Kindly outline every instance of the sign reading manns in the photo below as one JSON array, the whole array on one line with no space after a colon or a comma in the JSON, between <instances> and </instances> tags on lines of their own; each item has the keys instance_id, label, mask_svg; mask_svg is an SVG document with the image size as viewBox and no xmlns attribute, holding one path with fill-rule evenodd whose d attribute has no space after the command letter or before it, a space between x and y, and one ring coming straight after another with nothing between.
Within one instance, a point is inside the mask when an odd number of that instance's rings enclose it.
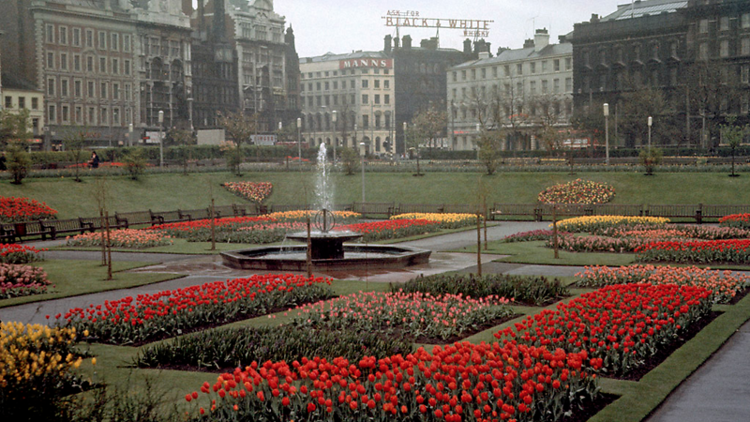
<instances>
[{"instance_id":1,"label":"sign reading manns","mask_svg":"<svg viewBox=\"0 0 750 422\"><path fill-rule=\"evenodd\" d=\"M357 59L340 60L339 67L340 69L359 68L384 68L389 69L393 68L393 59L373 58L359 58Z\"/></svg>"}]
</instances>

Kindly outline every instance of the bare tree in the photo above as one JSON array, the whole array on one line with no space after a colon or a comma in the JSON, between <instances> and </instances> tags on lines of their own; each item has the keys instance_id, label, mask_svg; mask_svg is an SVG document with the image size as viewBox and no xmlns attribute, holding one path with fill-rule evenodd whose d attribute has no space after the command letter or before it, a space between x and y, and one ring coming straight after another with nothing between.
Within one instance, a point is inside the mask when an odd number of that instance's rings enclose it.
<instances>
[{"instance_id":1,"label":"bare tree","mask_svg":"<svg viewBox=\"0 0 750 422\"><path fill-rule=\"evenodd\" d=\"M167 136L170 143L178 148L179 161L183 167L183 174L188 175L188 166L192 153L192 145L195 145L197 142L192 131L179 129L171 129Z\"/></svg>"},{"instance_id":2,"label":"bare tree","mask_svg":"<svg viewBox=\"0 0 750 422\"><path fill-rule=\"evenodd\" d=\"M83 152L88 136L88 130L86 127L74 126L66 129L63 135L63 144L66 150L68 150L72 155L74 163L74 173L75 175L74 180L77 182L82 182L79 176L80 166L83 162L85 156Z\"/></svg>"},{"instance_id":3,"label":"bare tree","mask_svg":"<svg viewBox=\"0 0 750 422\"><path fill-rule=\"evenodd\" d=\"M231 162L233 165L236 175L241 175L240 166L242 159L242 144L250 139L256 129L257 123L257 115L249 116L239 112L228 112L225 114L218 112L218 124L224 128L227 134L235 143L234 153Z\"/></svg>"}]
</instances>

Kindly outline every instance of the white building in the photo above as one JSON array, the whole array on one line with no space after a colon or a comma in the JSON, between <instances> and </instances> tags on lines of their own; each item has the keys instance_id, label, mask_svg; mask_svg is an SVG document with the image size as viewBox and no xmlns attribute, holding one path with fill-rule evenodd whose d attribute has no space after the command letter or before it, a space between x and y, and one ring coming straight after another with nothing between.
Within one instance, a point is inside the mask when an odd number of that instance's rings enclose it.
<instances>
[{"instance_id":1,"label":"white building","mask_svg":"<svg viewBox=\"0 0 750 422\"><path fill-rule=\"evenodd\" d=\"M527 40L523 49L503 50L495 57L489 57L489 53L480 53L480 58L451 68L447 71L449 131L453 150L475 150L476 138L481 130L507 129L508 134L503 143L503 149L542 149L534 134L543 125L562 129L569 126L572 113L573 76L572 47L571 43L549 44L549 35L545 28L536 31L534 40Z\"/></svg>"},{"instance_id":2,"label":"white building","mask_svg":"<svg viewBox=\"0 0 750 422\"><path fill-rule=\"evenodd\" d=\"M302 133L303 141L315 148L322 143L330 145L354 147L364 140L367 153L384 154L392 149L395 130L393 119L395 114L394 75L393 59L381 52L360 52L346 54L327 54L322 56L300 59L301 87Z\"/></svg>"}]
</instances>

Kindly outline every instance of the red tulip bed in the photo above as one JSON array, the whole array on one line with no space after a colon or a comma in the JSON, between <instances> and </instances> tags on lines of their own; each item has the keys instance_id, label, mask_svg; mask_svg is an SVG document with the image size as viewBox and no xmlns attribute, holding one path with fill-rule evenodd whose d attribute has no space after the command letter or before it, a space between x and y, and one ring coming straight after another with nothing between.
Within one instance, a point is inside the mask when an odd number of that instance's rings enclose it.
<instances>
[{"instance_id":1,"label":"red tulip bed","mask_svg":"<svg viewBox=\"0 0 750 422\"><path fill-rule=\"evenodd\" d=\"M555 185L539 193L538 198L539 202L546 203L571 204L601 204L609 202L615 197L615 188L604 183L601 183L579 179L575 180L564 184Z\"/></svg>"},{"instance_id":2,"label":"red tulip bed","mask_svg":"<svg viewBox=\"0 0 750 422\"><path fill-rule=\"evenodd\" d=\"M58 211L51 208L42 202L27 198L5 197L0 196L0 223L10 223L34 220L54 218Z\"/></svg>"},{"instance_id":3,"label":"red tulip bed","mask_svg":"<svg viewBox=\"0 0 750 422\"><path fill-rule=\"evenodd\" d=\"M11 264L4 264L0 263L0 299L4 299L21 296L46 293L48 288L51 284L42 268L35 267L27 265Z\"/></svg>"},{"instance_id":4,"label":"red tulip bed","mask_svg":"<svg viewBox=\"0 0 750 422\"><path fill-rule=\"evenodd\" d=\"M722 217L723 218L719 219L719 223L721 227L733 227L745 229L750 229L750 214L733 214Z\"/></svg>"},{"instance_id":5,"label":"red tulip bed","mask_svg":"<svg viewBox=\"0 0 750 422\"><path fill-rule=\"evenodd\" d=\"M119 229L110 231L109 238L109 243L112 247L138 249L169 245L173 243L172 238L160 232L155 232L131 229ZM100 233L86 233L66 238L66 245L76 247L88 247L101 246L104 236Z\"/></svg>"},{"instance_id":6,"label":"red tulip bed","mask_svg":"<svg viewBox=\"0 0 750 422\"><path fill-rule=\"evenodd\" d=\"M750 239L735 240L693 241L669 241L648 243L636 249L637 260L644 262L667 262L708 264L721 263L750 264Z\"/></svg>"},{"instance_id":7,"label":"red tulip bed","mask_svg":"<svg viewBox=\"0 0 750 422\"><path fill-rule=\"evenodd\" d=\"M242 182L228 182L223 184L224 187L231 192L243 198L259 204L261 203L270 196L273 190L273 185L269 182L252 182L244 181Z\"/></svg>"},{"instance_id":8,"label":"red tulip bed","mask_svg":"<svg viewBox=\"0 0 750 422\"><path fill-rule=\"evenodd\" d=\"M348 230L364 234L360 241L371 242L388 239L398 239L428 233L433 233L439 231L441 227L439 222L420 219L406 219L404 220L389 220L346 225L338 227L334 230Z\"/></svg>"},{"instance_id":9,"label":"red tulip bed","mask_svg":"<svg viewBox=\"0 0 750 422\"><path fill-rule=\"evenodd\" d=\"M47 248L39 249L32 246L17 244L0 244L0 263L13 264L22 264L41 260L43 259L42 252L47 251Z\"/></svg>"},{"instance_id":10,"label":"red tulip bed","mask_svg":"<svg viewBox=\"0 0 750 422\"><path fill-rule=\"evenodd\" d=\"M591 266L585 268L584 272L575 275L583 279L576 284L580 287L600 287L617 284L644 283L656 285L671 284L681 286L694 286L704 288L711 291L712 302L722 304L731 302L737 295L745 292L750 285L750 277L744 274L727 271L714 270L695 267L683 267L640 265L633 265L621 267Z\"/></svg>"},{"instance_id":11,"label":"red tulip bed","mask_svg":"<svg viewBox=\"0 0 750 422\"><path fill-rule=\"evenodd\" d=\"M57 314L58 323L67 327L74 326L79 333L88 330L92 340L122 345L143 343L241 319L246 319L266 314L280 308L327 299L333 296L329 287L330 279L309 277L287 274L268 274L211 283L152 294L145 294L113 301L107 301L102 305L91 305L86 308L73 308L63 315Z\"/></svg>"}]
</instances>

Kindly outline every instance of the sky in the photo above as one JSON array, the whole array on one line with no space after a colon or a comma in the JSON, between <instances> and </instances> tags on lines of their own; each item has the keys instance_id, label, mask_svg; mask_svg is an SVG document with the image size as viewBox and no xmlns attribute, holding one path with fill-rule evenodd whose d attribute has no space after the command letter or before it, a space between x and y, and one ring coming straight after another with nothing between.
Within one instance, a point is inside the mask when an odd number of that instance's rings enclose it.
<instances>
[{"instance_id":1,"label":"sky","mask_svg":"<svg viewBox=\"0 0 750 422\"><path fill-rule=\"evenodd\" d=\"M451 0L275 0L274 10L286 18L287 25L293 26L296 39L296 48L300 57L318 56L330 52L339 54L359 50L379 51L383 49L383 38L388 35L396 36L394 27L386 27L384 18L389 10L406 11L417 11L422 18L493 20L486 41L490 42L493 56L499 47L522 48L525 39L532 38L536 29L546 28L550 34L550 43L558 43L558 36L572 32L574 23L588 21L593 13L604 16L616 11L618 4L630 4L629 0L477 0L469 1ZM440 34L440 47L461 49L465 38L462 30L442 28ZM419 46L419 40L436 36L436 28L401 28L400 35L410 34L414 45Z\"/></svg>"}]
</instances>

